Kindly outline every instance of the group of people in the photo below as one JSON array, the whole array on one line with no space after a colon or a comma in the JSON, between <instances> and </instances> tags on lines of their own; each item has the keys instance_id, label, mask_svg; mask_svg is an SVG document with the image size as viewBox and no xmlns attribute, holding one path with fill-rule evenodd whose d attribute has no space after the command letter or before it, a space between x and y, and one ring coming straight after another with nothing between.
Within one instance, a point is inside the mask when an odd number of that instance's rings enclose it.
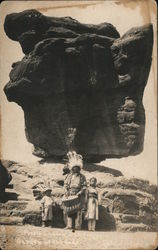
<instances>
[{"instance_id":1,"label":"group of people","mask_svg":"<svg viewBox=\"0 0 158 250\"><path fill-rule=\"evenodd\" d=\"M64 167L63 171L63 175L65 175L64 186L65 193L63 199L63 212L64 220L66 225L65 229L72 229L73 233L77 229L81 229L82 221L83 218L88 221L88 230L95 231L96 224L96 220L98 220L98 193L96 189L97 180L95 177L91 177L89 181L89 185L87 185L86 177L80 172L83 166L82 157L75 152L70 152L68 155L69 160L68 165ZM53 217L52 210L53 201L51 195L51 189L47 188L43 197L41 201L43 226L49 226ZM78 203L76 207L73 202L71 206L71 201L74 197L77 198ZM68 210L64 205L64 201L70 201L70 207Z\"/></svg>"}]
</instances>

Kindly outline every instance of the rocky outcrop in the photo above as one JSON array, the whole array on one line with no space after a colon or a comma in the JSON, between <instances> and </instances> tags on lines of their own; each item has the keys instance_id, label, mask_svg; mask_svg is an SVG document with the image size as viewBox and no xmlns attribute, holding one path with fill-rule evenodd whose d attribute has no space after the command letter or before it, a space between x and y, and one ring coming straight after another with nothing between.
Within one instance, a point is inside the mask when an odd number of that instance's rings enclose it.
<instances>
[{"instance_id":1,"label":"rocky outcrop","mask_svg":"<svg viewBox=\"0 0 158 250\"><path fill-rule=\"evenodd\" d=\"M96 229L104 231L149 231L158 232L158 187L145 180L134 178L129 179L124 177L121 172L116 172L109 168L103 166L92 164L91 171L85 170L90 168L89 163L82 172L85 175L88 182L91 177L95 175L97 179L97 188L99 195L99 219L97 222ZM13 176L12 180L13 190L6 190L8 194L10 191L9 199L4 203L0 203L0 224L7 225L18 225L29 224L37 226L41 226L41 222L40 201L43 196L43 190L49 185L52 189L52 196L55 202L53 209L54 218L52 224L53 227L63 228L65 226L63 218L63 212L61 204L61 200L64 193L63 183L65 178L63 175L63 164L55 163L47 163L41 164L37 163L26 165L15 163L7 167ZM87 230L87 221L83 220L82 228ZM16 199L14 194L17 194Z\"/></svg>"},{"instance_id":2,"label":"rocky outcrop","mask_svg":"<svg viewBox=\"0 0 158 250\"><path fill-rule=\"evenodd\" d=\"M143 150L143 145L145 122L145 115L142 101L143 93L148 77L150 69L153 40L153 32L151 24L131 29L121 37L115 27L107 23L103 23L99 25L90 25L82 24L75 20L69 17L61 18L47 17L35 10L28 10L23 12L7 15L4 25L5 31L9 38L19 42L25 55L21 61L13 63L9 81L4 90L9 101L14 101L22 107L25 117L25 130L28 141L34 145L34 154L43 158L52 157L63 158L70 149L73 149L82 155L86 161L97 162L110 157L121 157L138 154Z\"/></svg>"},{"instance_id":3,"label":"rocky outcrop","mask_svg":"<svg viewBox=\"0 0 158 250\"><path fill-rule=\"evenodd\" d=\"M9 160L8 162L4 161L1 161L0 159L0 202L5 200L5 190L12 178L11 174L8 171L6 167L6 162L8 166L9 164Z\"/></svg>"}]
</instances>

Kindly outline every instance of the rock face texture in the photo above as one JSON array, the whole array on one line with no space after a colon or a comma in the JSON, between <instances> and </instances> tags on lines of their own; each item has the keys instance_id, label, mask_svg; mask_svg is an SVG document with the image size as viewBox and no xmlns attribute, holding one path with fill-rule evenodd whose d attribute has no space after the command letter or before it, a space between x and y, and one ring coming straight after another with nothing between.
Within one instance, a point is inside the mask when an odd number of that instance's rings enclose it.
<instances>
[{"instance_id":1,"label":"rock face texture","mask_svg":"<svg viewBox=\"0 0 158 250\"><path fill-rule=\"evenodd\" d=\"M34 145L34 154L41 157L57 157L62 158L71 148L82 154L85 160L93 162L98 162L106 158L118 157L122 157L139 154L143 149L143 143L145 123L145 114L142 102L143 93L148 77L150 69L153 41L153 32L151 24L144 26L131 29L120 38L118 31L111 24L105 23L98 25L90 25L82 24L70 17L59 18L51 17L47 17L35 10L29 10L19 13L14 13L6 16L4 27L7 36L11 39L19 42L25 55L21 61L13 63L9 81L4 90L9 101L13 101L20 105L24 111L27 140Z\"/></svg>"},{"instance_id":2,"label":"rock face texture","mask_svg":"<svg viewBox=\"0 0 158 250\"><path fill-rule=\"evenodd\" d=\"M11 174L8 171L6 167L6 162L4 162L0 160L0 202L3 201L4 201L5 197L5 190L12 178ZM7 165L8 167L9 163L7 160Z\"/></svg>"},{"instance_id":3,"label":"rock face texture","mask_svg":"<svg viewBox=\"0 0 158 250\"><path fill-rule=\"evenodd\" d=\"M153 185L145 180L134 178L125 178L120 171L111 169L107 167L94 164L86 164L85 169L81 171L86 177L88 183L90 178L94 175L97 179L97 188L99 195L99 218L96 229L106 231L149 231L158 232L158 191L157 186ZM61 228L65 227L63 216L63 211L61 205L61 200L64 193L63 183L65 176L62 175L64 165L59 163L47 163L41 164L37 163L25 165L18 163L8 164L7 170L12 174L12 179L11 183L13 186L12 190L7 188L6 193L8 198L5 203L0 203L0 224L5 225L17 225L30 224L38 226L41 226L41 222L40 201L43 196L43 189L49 185L52 189L52 195L56 204L53 208L54 218L52 224L53 227ZM87 229L87 221L83 220L82 229Z\"/></svg>"}]
</instances>

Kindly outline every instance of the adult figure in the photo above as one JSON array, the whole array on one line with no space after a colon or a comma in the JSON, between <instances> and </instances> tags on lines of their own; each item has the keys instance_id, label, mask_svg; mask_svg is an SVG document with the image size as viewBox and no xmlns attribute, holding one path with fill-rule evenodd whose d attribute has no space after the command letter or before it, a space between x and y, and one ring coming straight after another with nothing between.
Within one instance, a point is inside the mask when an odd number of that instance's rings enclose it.
<instances>
[{"instance_id":1,"label":"adult figure","mask_svg":"<svg viewBox=\"0 0 158 250\"><path fill-rule=\"evenodd\" d=\"M65 190L65 196L68 197L74 196L76 195L79 197L80 201L80 206L78 210L79 211L74 211L74 213L68 214L67 219L67 228L72 228L73 232L75 229L79 229L81 228L82 220L82 210L84 207L84 194L86 189L87 183L86 185L86 180L85 176L81 173L81 170L83 166L82 157L75 152L69 152L68 154L69 164L68 164L71 171L70 173L65 180L64 184Z\"/></svg>"}]
</instances>

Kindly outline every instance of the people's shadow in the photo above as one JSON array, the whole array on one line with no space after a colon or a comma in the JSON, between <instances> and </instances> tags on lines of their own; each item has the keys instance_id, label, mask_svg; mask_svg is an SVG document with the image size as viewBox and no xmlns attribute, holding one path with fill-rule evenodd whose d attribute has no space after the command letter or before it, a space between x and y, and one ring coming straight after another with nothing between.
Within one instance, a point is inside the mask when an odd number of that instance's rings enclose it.
<instances>
[{"instance_id":1,"label":"people's shadow","mask_svg":"<svg viewBox=\"0 0 158 250\"><path fill-rule=\"evenodd\" d=\"M99 220L97 220L96 225L96 231L114 231L116 230L116 226L115 219L113 215L107 211L107 208L101 205L99 205ZM88 221L83 218L82 227L83 230L88 230Z\"/></svg>"},{"instance_id":2,"label":"people's shadow","mask_svg":"<svg viewBox=\"0 0 158 250\"><path fill-rule=\"evenodd\" d=\"M65 226L64 220L63 209L62 210L60 206L56 204L57 205L53 207L53 217L52 226L58 228L64 228Z\"/></svg>"},{"instance_id":3,"label":"people's shadow","mask_svg":"<svg viewBox=\"0 0 158 250\"><path fill-rule=\"evenodd\" d=\"M99 172L111 174L116 177L123 176L122 172L118 170L114 169L101 165L99 165L91 163L92 164L88 163L85 163L83 167L84 170L91 172L97 171Z\"/></svg>"},{"instance_id":4,"label":"people's shadow","mask_svg":"<svg viewBox=\"0 0 158 250\"><path fill-rule=\"evenodd\" d=\"M109 212L108 213L107 208L101 205L99 207L99 219L96 224L96 230L101 231L115 231L116 229L116 225L114 216Z\"/></svg>"}]
</instances>

